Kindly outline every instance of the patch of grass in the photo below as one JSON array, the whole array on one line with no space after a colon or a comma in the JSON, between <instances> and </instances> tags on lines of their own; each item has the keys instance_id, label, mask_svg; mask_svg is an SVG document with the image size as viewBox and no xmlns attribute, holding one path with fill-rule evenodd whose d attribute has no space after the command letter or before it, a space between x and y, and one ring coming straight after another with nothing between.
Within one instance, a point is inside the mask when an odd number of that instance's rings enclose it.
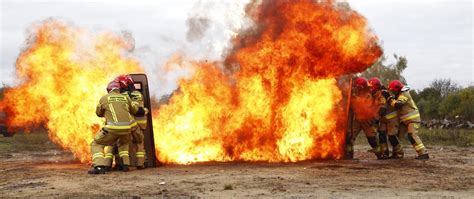
<instances>
[{"instance_id":1,"label":"patch of grass","mask_svg":"<svg viewBox=\"0 0 474 199\"><path fill-rule=\"evenodd\" d=\"M451 145L463 147L470 147L474 146L474 130L470 129L431 129L421 128L419 134L419 135L423 142L428 145L436 145L449 146Z\"/></svg>"},{"instance_id":2,"label":"patch of grass","mask_svg":"<svg viewBox=\"0 0 474 199\"><path fill-rule=\"evenodd\" d=\"M227 184L224 186L224 190L233 190L234 189L232 185L231 184Z\"/></svg>"},{"instance_id":3,"label":"patch of grass","mask_svg":"<svg viewBox=\"0 0 474 199\"><path fill-rule=\"evenodd\" d=\"M474 146L474 130L470 129L431 129L421 128L419 131L419 135L424 144L430 146L430 145L447 146L451 146L470 147ZM364 133L360 132L356 140L356 145L368 145L366 137ZM407 135L401 135L400 139L403 145L407 146L410 145L406 136Z\"/></svg>"},{"instance_id":4,"label":"patch of grass","mask_svg":"<svg viewBox=\"0 0 474 199\"><path fill-rule=\"evenodd\" d=\"M17 133L12 137L4 137L0 135L0 152L12 152L27 151L48 150L60 148L50 141L46 132L42 131L37 132L25 133Z\"/></svg>"}]
</instances>

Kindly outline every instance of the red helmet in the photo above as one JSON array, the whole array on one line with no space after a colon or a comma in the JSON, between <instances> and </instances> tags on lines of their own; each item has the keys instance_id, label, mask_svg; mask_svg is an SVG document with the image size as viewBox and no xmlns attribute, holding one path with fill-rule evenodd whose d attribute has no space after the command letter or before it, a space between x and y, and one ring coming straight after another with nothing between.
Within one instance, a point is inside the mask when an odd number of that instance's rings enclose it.
<instances>
[{"instance_id":1,"label":"red helmet","mask_svg":"<svg viewBox=\"0 0 474 199\"><path fill-rule=\"evenodd\" d=\"M354 82L355 87L359 89L364 89L368 87L368 84L367 79L360 77L358 77Z\"/></svg>"},{"instance_id":2,"label":"red helmet","mask_svg":"<svg viewBox=\"0 0 474 199\"><path fill-rule=\"evenodd\" d=\"M125 79L126 79L128 85L133 85L134 83L134 82L131 76L129 75L125 75Z\"/></svg>"},{"instance_id":3,"label":"red helmet","mask_svg":"<svg viewBox=\"0 0 474 199\"><path fill-rule=\"evenodd\" d=\"M382 88L382 84L379 78L374 77L368 80L368 87L372 90L370 91L374 92L381 89Z\"/></svg>"},{"instance_id":4,"label":"red helmet","mask_svg":"<svg viewBox=\"0 0 474 199\"><path fill-rule=\"evenodd\" d=\"M120 90L120 84L114 81L111 82L110 81L107 87L107 92L109 92L115 89L116 89Z\"/></svg>"},{"instance_id":5,"label":"red helmet","mask_svg":"<svg viewBox=\"0 0 474 199\"><path fill-rule=\"evenodd\" d=\"M125 90L131 91L135 90L134 81L130 75L124 75L124 78L127 84L127 89Z\"/></svg>"},{"instance_id":6,"label":"red helmet","mask_svg":"<svg viewBox=\"0 0 474 199\"><path fill-rule=\"evenodd\" d=\"M128 89L128 80L127 75L121 75L117 76L114 80L114 82L120 83L119 84L121 89L124 90Z\"/></svg>"},{"instance_id":7,"label":"red helmet","mask_svg":"<svg viewBox=\"0 0 474 199\"><path fill-rule=\"evenodd\" d=\"M389 83L388 90L395 92L400 92L404 86L399 80L393 80Z\"/></svg>"}]
</instances>

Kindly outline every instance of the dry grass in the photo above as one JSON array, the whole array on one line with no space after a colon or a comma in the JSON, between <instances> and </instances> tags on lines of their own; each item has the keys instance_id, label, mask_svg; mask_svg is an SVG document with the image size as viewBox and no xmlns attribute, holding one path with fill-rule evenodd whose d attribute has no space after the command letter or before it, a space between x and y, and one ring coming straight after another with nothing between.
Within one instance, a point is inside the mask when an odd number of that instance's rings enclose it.
<instances>
[{"instance_id":1,"label":"dry grass","mask_svg":"<svg viewBox=\"0 0 474 199\"><path fill-rule=\"evenodd\" d=\"M474 145L474 130L470 129L431 129L421 128L419 134L421 139L425 145L445 146L473 147ZM368 145L367 140L363 132L360 132L356 140L356 144L363 145ZM402 135L400 139L403 145L409 145L407 137Z\"/></svg>"},{"instance_id":2,"label":"dry grass","mask_svg":"<svg viewBox=\"0 0 474 199\"><path fill-rule=\"evenodd\" d=\"M37 132L29 133L17 133L12 137L4 137L0 134L0 151L3 152L29 151L35 151L39 149L44 150L55 149L60 148L50 141L46 132L42 131Z\"/></svg>"},{"instance_id":3,"label":"dry grass","mask_svg":"<svg viewBox=\"0 0 474 199\"><path fill-rule=\"evenodd\" d=\"M431 130L423 128L420 131L419 135L424 143L428 145L454 146L466 147L470 147L474 146L474 130L470 129L433 129Z\"/></svg>"}]
</instances>

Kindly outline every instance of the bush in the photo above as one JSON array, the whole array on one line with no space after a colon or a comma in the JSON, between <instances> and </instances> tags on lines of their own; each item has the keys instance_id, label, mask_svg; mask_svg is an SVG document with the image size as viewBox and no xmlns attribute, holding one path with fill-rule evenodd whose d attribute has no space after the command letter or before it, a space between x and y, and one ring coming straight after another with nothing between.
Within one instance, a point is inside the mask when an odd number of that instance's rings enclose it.
<instances>
[{"instance_id":1,"label":"bush","mask_svg":"<svg viewBox=\"0 0 474 199\"><path fill-rule=\"evenodd\" d=\"M449 94L443 99L439 105L438 111L441 116L445 118L454 118L458 116L462 118L467 119L472 121L474 118L474 87L469 87L463 89L459 91L453 92Z\"/></svg>"}]
</instances>

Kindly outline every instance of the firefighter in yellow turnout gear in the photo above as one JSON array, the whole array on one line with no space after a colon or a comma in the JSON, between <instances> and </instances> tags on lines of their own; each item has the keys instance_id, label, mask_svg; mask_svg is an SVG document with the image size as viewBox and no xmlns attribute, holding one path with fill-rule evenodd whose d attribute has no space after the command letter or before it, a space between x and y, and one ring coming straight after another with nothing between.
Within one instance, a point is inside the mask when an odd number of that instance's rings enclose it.
<instances>
[{"instance_id":1,"label":"firefighter in yellow turnout gear","mask_svg":"<svg viewBox=\"0 0 474 199\"><path fill-rule=\"evenodd\" d=\"M389 85L389 91L395 95L391 96L386 95L388 104L397 110L398 115L400 122L400 128L399 133L402 134L407 133L408 139L417 153L416 159L429 159L428 153L424 145L418 135L417 135L421 120L420 115L418 109L409 92L409 88L405 86L398 80L393 80Z\"/></svg>"},{"instance_id":2,"label":"firefighter in yellow turnout gear","mask_svg":"<svg viewBox=\"0 0 474 199\"><path fill-rule=\"evenodd\" d=\"M387 101L383 94L388 94L388 90L384 87L381 81L377 78L371 78L368 82L368 86L369 86L377 104L379 107L379 124L378 128L379 136L379 141L382 154L381 155L381 159L386 159L390 158L399 159L403 158L403 148L398 139L399 121L397 110L393 107L387 104ZM392 155L393 156L389 157L389 150L387 140L387 134L388 136L388 140L392 146Z\"/></svg>"},{"instance_id":3,"label":"firefighter in yellow turnout gear","mask_svg":"<svg viewBox=\"0 0 474 199\"><path fill-rule=\"evenodd\" d=\"M144 103L142 94L137 90L135 89L133 80L130 75L119 75L114 81L119 83L121 89L122 95L126 96L131 98L133 104L143 109L144 110L144 114L134 116L134 120L138 125L131 127L131 141L130 147L134 153L136 162L132 165L136 165L137 169L142 169L146 167L144 167L145 159L146 155L144 147L144 137L143 132L145 131L147 123L147 119L146 114L148 114L148 109L144 107ZM106 147L106 152L105 154L107 161L108 168L110 168L115 156L116 169L121 171L123 162L120 158L116 156L117 146Z\"/></svg>"},{"instance_id":4,"label":"firefighter in yellow turnout gear","mask_svg":"<svg viewBox=\"0 0 474 199\"><path fill-rule=\"evenodd\" d=\"M144 108L145 112L146 113L142 116L136 116L135 119L138 125L138 129L137 127L136 130L132 132L132 139L134 144L131 146L135 147L136 155L136 163L137 169L141 169L146 168L144 164L146 159L146 154L144 146L144 133L146 129L147 125L147 119L146 115L148 114L148 109ZM133 87L133 91L130 94L131 100L136 103L140 107L144 107L144 103L142 94L137 90L136 91Z\"/></svg>"},{"instance_id":5,"label":"firefighter in yellow turnout gear","mask_svg":"<svg viewBox=\"0 0 474 199\"><path fill-rule=\"evenodd\" d=\"M130 130L133 125L135 125L132 115L145 111L132 103L131 99L127 96L120 94L120 85L115 82L110 82L107 88L108 93L100 99L98 106L97 104L96 112L97 116L104 117L106 122L104 127L97 134L91 144L91 150L93 165L93 169L88 172L90 174L104 174L107 163L105 157L104 150L105 146L110 146L118 142L118 149L120 157L121 157L126 168L129 164L129 154Z\"/></svg>"}]
</instances>

